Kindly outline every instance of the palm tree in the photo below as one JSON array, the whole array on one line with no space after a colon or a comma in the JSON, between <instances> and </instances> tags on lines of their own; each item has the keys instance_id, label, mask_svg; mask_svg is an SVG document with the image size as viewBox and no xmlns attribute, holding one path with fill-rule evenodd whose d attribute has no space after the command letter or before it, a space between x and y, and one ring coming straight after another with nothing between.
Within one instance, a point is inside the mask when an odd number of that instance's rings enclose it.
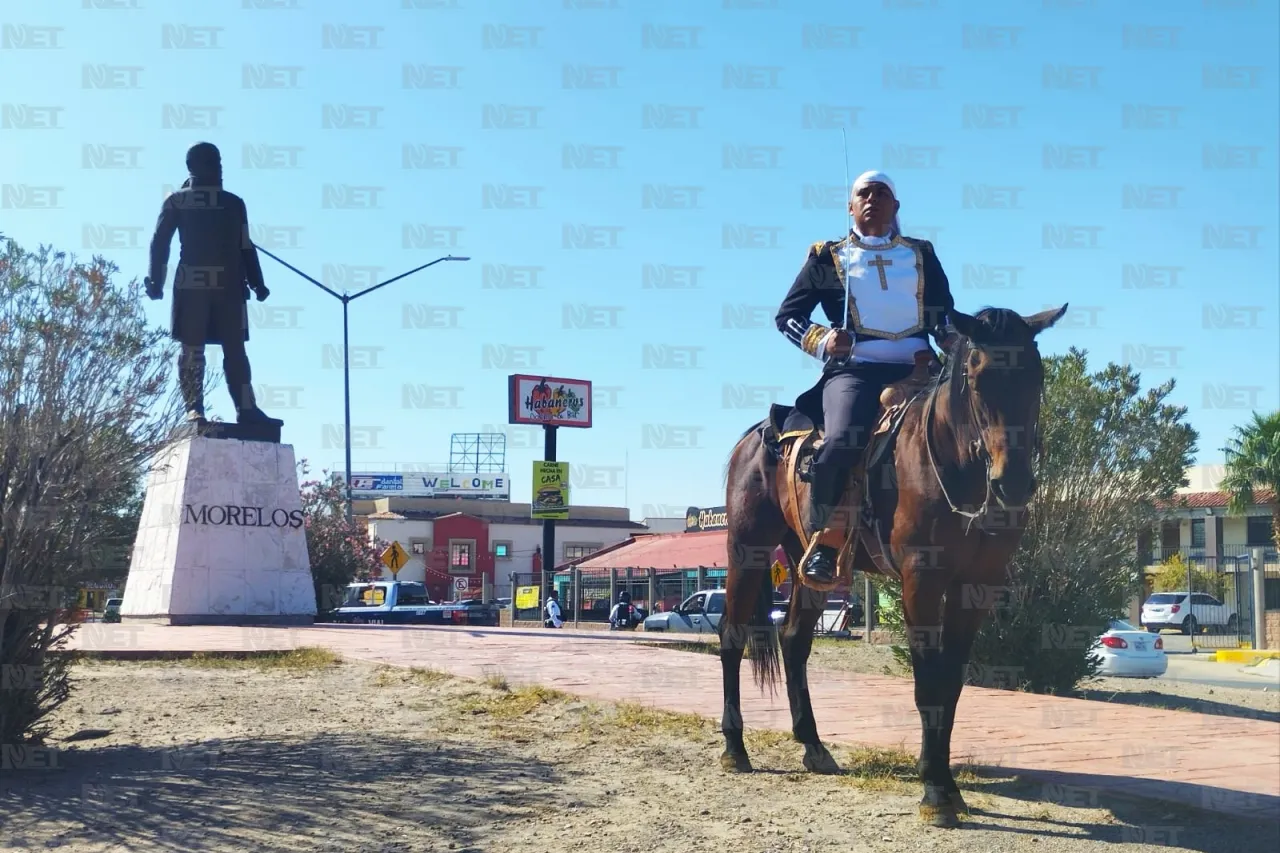
<instances>
[{"instance_id":1,"label":"palm tree","mask_svg":"<svg viewBox=\"0 0 1280 853\"><path fill-rule=\"evenodd\" d=\"M1280 410L1264 415L1254 412L1252 421L1243 427L1237 426L1224 451L1226 455L1226 471L1219 487L1229 493L1228 512L1233 515L1243 515L1251 505L1269 500L1272 505L1272 538L1276 546L1280 548ZM1255 495L1255 490L1271 492L1269 496Z\"/></svg>"}]
</instances>

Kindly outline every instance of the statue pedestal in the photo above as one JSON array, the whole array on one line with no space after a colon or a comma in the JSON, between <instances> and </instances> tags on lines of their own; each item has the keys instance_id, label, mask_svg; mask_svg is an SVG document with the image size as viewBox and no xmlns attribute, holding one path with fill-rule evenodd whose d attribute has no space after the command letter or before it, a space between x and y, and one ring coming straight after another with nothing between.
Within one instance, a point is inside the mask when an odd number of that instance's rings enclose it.
<instances>
[{"instance_id":1,"label":"statue pedestal","mask_svg":"<svg viewBox=\"0 0 1280 853\"><path fill-rule=\"evenodd\" d=\"M163 449L152 466L120 612L124 621L148 620L173 625L312 625L316 610L293 448L256 437L241 441L229 430L226 438L187 433Z\"/></svg>"}]
</instances>

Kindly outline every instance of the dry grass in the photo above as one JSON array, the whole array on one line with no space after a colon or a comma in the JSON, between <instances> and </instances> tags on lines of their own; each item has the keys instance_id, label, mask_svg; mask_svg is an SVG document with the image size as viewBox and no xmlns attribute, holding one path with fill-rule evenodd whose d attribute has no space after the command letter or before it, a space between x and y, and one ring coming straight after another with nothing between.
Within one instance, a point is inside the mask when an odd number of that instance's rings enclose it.
<instances>
[{"instance_id":1,"label":"dry grass","mask_svg":"<svg viewBox=\"0 0 1280 853\"><path fill-rule=\"evenodd\" d=\"M770 750L799 747L791 733L778 730L749 730L744 735L744 740L749 753Z\"/></svg>"},{"instance_id":2,"label":"dry grass","mask_svg":"<svg viewBox=\"0 0 1280 853\"><path fill-rule=\"evenodd\" d=\"M436 685L455 680L454 676L442 671L430 668L414 667L408 669L384 665L377 668L372 678L373 684L377 687L383 688L406 684L413 684L427 686Z\"/></svg>"},{"instance_id":3,"label":"dry grass","mask_svg":"<svg viewBox=\"0 0 1280 853\"><path fill-rule=\"evenodd\" d=\"M499 720L510 720L524 717L546 707L568 701L571 697L563 692L536 685L527 686L511 689L503 679L503 688L491 688L492 692L488 694L473 692L464 697L461 703L461 711L478 716L485 716Z\"/></svg>"},{"instance_id":4,"label":"dry grass","mask_svg":"<svg viewBox=\"0 0 1280 853\"><path fill-rule=\"evenodd\" d=\"M626 702L615 706L613 723L616 727L635 732L642 732L648 734L662 734L670 736L698 740L714 732L714 725L711 720L695 714L672 712L653 708L649 706Z\"/></svg>"},{"instance_id":5,"label":"dry grass","mask_svg":"<svg viewBox=\"0 0 1280 853\"><path fill-rule=\"evenodd\" d=\"M494 690L505 692L510 691L510 685L506 677L498 672L485 674L482 683L486 686Z\"/></svg>"},{"instance_id":6,"label":"dry grass","mask_svg":"<svg viewBox=\"0 0 1280 853\"><path fill-rule=\"evenodd\" d=\"M179 664L204 669L250 669L262 671L285 671L300 674L316 673L342 664L342 657L328 649L316 647L303 647L290 651L274 651L233 656L214 653L197 653Z\"/></svg>"}]
</instances>

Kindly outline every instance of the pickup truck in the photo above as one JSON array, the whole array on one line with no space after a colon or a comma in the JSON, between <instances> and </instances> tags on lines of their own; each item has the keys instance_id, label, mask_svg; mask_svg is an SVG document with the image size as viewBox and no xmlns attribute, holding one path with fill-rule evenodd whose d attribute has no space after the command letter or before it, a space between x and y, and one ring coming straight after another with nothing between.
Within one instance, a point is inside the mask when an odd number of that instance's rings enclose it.
<instances>
[{"instance_id":1,"label":"pickup truck","mask_svg":"<svg viewBox=\"0 0 1280 853\"><path fill-rule=\"evenodd\" d=\"M450 603L438 603L430 600L424 584L417 582L376 581L372 582L356 582L348 585L341 605L332 612L333 622L355 624L429 624L498 625L498 611L496 607L479 601L465 601Z\"/></svg>"}]
</instances>

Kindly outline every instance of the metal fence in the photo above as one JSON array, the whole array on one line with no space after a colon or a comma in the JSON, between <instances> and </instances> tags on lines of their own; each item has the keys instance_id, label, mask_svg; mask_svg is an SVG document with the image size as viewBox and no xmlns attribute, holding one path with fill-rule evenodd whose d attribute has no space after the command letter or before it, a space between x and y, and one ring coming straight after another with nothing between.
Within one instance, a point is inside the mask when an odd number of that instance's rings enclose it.
<instances>
[{"instance_id":1,"label":"metal fence","mask_svg":"<svg viewBox=\"0 0 1280 853\"><path fill-rule=\"evenodd\" d=\"M1266 620L1266 610L1280 611L1280 562L1274 549L1239 546L1224 546L1222 555L1206 554L1195 549L1154 549L1148 566L1160 566L1156 573L1147 572L1144 604L1160 592L1184 596L1190 592L1190 598L1169 599L1166 603L1175 608L1160 624L1147 624L1151 621L1145 613L1140 619L1149 630L1175 629L1190 637L1193 648L1213 649L1248 648L1256 644L1260 620ZM1267 631L1266 644L1271 647L1280 646L1280 638ZM1279 621L1280 616L1273 616L1272 623Z\"/></svg>"}]
</instances>

